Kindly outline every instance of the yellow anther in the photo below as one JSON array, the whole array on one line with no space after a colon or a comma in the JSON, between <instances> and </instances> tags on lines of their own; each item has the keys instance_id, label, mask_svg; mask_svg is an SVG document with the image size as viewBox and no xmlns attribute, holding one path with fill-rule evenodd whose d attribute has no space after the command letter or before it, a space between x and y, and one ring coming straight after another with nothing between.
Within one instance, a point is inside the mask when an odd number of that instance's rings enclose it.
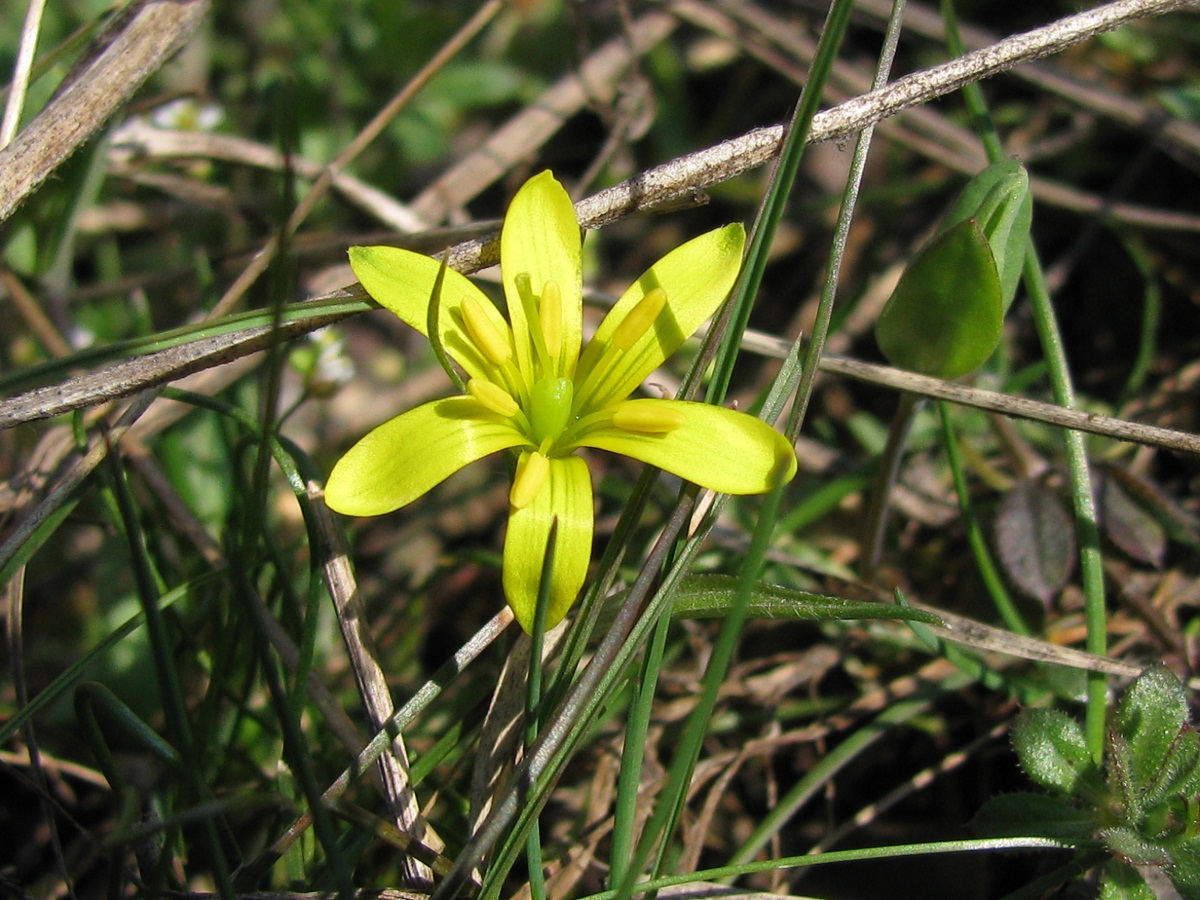
<instances>
[{"instance_id":1,"label":"yellow anther","mask_svg":"<svg viewBox=\"0 0 1200 900\"><path fill-rule=\"evenodd\" d=\"M550 280L544 284L539 307L539 315L544 342L551 360L556 360L560 352L562 341L562 300L561 291L556 281Z\"/></svg>"},{"instance_id":2,"label":"yellow anther","mask_svg":"<svg viewBox=\"0 0 1200 900\"><path fill-rule=\"evenodd\" d=\"M548 479L549 471L549 459L541 453L535 451L523 453L518 463L510 495L510 504L516 509L525 508L534 500Z\"/></svg>"},{"instance_id":3,"label":"yellow anther","mask_svg":"<svg viewBox=\"0 0 1200 900\"><path fill-rule=\"evenodd\" d=\"M647 434L664 434L669 433L683 426L687 421L685 413L680 409L669 404L653 401L642 402L631 401L619 405L613 413L612 421L614 426L623 430Z\"/></svg>"},{"instance_id":4,"label":"yellow anther","mask_svg":"<svg viewBox=\"0 0 1200 900\"><path fill-rule=\"evenodd\" d=\"M667 297L666 292L661 288L654 288L648 292L626 315L618 325L611 338L611 346L622 351L627 350L650 329L666 305Z\"/></svg>"},{"instance_id":5,"label":"yellow anther","mask_svg":"<svg viewBox=\"0 0 1200 900\"><path fill-rule=\"evenodd\" d=\"M511 359L510 343L487 315L483 306L478 299L469 295L463 298L460 309L466 331L472 342L490 363L501 367Z\"/></svg>"},{"instance_id":6,"label":"yellow anther","mask_svg":"<svg viewBox=\"0 0 1200 900\"><path fill-rule=\"evenodd\" d=\"M505 417L511 417L517 414L520 408L518 404L506 390L491 382L481 378L471 378L467 384L467 390L480 404L490 411Z\"/></svg>"}]
</instances>

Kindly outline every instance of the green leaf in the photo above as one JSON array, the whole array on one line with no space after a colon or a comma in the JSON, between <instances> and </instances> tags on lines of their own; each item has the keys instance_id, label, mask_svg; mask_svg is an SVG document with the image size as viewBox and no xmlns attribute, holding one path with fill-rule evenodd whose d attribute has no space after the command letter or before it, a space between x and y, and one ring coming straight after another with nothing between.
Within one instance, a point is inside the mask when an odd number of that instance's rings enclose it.
<instances>
[{"instance_id":1,"label":"green leaf","mask_svg":"<svg viewBox=\"0 0 1200 900\"><path fill-rule=\"evenodd\" d=\"M1000 795L989 800L983 805L972 822L972 830L983 837L1006 837L1039 836L1049 838L1073 845L1092 841L1097 825L1093 816L1087 811L1071 805L1066 799L1037 793L1019 792Z\"/></svg>"},{"instance_id":2,"label":"green leaf","mask_svg":"<svg viewBox=\"0 0 1200 900\"><path fill-rule=\"evenodd\" d=\"M1103 868L1101 888L1099 895L1100 900L1158 900L1157 896L1138 871L1126 863L1114 859L1107 862Z\"/></svg>"},{"instance_id":3,"label":"green leaf","mask_svg":"<svg viewBox=\"0 0 1200 900\"><path fill-rule=\"evenodd\" d=\"M1162 780L1164 789L1161 795L1152 796L1153 800L1172 798L1181 804L1190 803L1200 795L1200 737L1192 727L1182 731L1172 750ZM1195 817L1197 812L1193 811L1191 817Z\"/></svg>"},{"instance_id":4,"label":"green leaf","mask_svg":"<svg viewBox=\"0 0 1200 900\"><path fill-rule=\"evenodd\" d=\"M1147 838L1130 827L1120 826L1103 830L1100 835L1106 847L1121 860L1132 865L1166 866L1172 862L1172 857L1159 842Z\"/></svg>"},{"instance_id":5,"label":"green leaf","mask_svg":"<svg viewBox=\"0 0 1200 900\"><path fill-rule=\"evenodd\" d=\"M879 347L892 365L922 374L951 380L972 371L987 360L1000 342L1003 313L1000 278L989 242L974 219L969 219L937 235L909 265L881 314L875 332Z\"/></svg>"},{"instance_id":6,"label":"green leaf","mask_svg":"<svg viewBox=\"0 0 1200 900\"><path fill-rule=\"evenodd\" d=\"M1094 482L1098 482L1096 496L1099 519L1106 535L1118 547L1135 560L1161 568L1167 548L1166 531L1159 521L1125 489L1121 482L1121 476L1112 474L1113 469L1099 469L1094 472Z\"/></svg>"},{"instance_id":7,"label":"green leaf","mask_svg":"<svg viewBox=\"0 0 1200 900\"><path fill-rule=\"evenodd\" d=\"M970 219L974 219L989 243L1000 279L1002 307L1006 313L1013 300L1020 281L1031 224L1032 202L1027 171L1016 159L1006 159L994 163L976 175L966 186L942 224L943 231Z\"/></svg>"},{"instance_id":8,"label":"green leaf","mask_svg":"<svg viewBox=\"0 0 1200 900\"><path fill-rule=\"evenodd\" d=\"M761 583L754 587L750 600L750 616L760 618L820 621L842 619L893 619L919 621L934 625L942 624L936 616L921 610L868 601L854 601ZM673 616L687 618L723 617L732 606L741 580L735 576L717 575L690 575L682 580L674 598Z\"/></svg>"},{"instance_id":9,"label":"green leaf","mask_svg":"<svg viewBox=\"0 0 1200 900\"><path fill-rule=\"evenodd\" d=\"M1182 730L1188 725L1188 712L1186 696L1177 678L1166 667L1150 668L1135 680L1119 703L1113 726L1128 743L1131 788L1141 794L1159 795L1168 761Z\"/></svg>"},{"instance_id":10,"label":"green leaf","mask_svg":"<svg viewBox=\"0 0 1200 900\"><path fill-rule=\"evenodd\" d=\"M1083 729L1078 721L1060 711L1052 709L1034 709L1023 712L1018 718L1013 730L1013 745L1022 768L1031 779L1046 788L1068 796L1077 796L1085 779L1095 776L1095 769Z\"/></svg>"},{"instance_id":11,"label":"green leaf","mask_svg":"<svg viewBox=\"0 0 1200 900\"><path fill-rule=\"evenodd\" d=\"M1200 897L1200 838L1190 838L1171 845L1173 865L1166 871L1172 882L1183 897L1192 900Z\"/></svg>"}]
</instances>

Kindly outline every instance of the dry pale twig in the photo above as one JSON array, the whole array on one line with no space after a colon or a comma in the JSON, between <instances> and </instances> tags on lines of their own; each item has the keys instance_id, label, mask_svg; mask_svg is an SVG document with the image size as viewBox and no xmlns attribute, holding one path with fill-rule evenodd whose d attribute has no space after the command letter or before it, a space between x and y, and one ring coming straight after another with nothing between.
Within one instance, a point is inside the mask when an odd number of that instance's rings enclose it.
<instances>
[{"instance_id":1,"label":"dry pale twig","mask_svg":"<svg viewBox=\"0 0 1200 900\"><path fill-rule=\"evenodd\" d=\"M787 22L746 3L730 3L728 16L706 3L695 0L676 0L672 8L680 15L727 38L739 40L747 52L802 86L817 45L812 38L787 27ZM918 106L905 109L889 122L881 123L881 131L890 138L960 173L972 175L987 164L987 156L976 134L930 109ZM1029 186L1037 202L1134 226L1165 231L1200 231L1200 216L1186 212L1153 208L1105 197L1031 173ZM1034 64L1016 69L1014 73L1060 93L1130 127L1158 131L1154 134L1175 139L1167 145L1181 153L1190 148L1189 141L1200 143L1200 129L1189 124L1163 119L1163 114L1127 98L1112 99L1095 89L1081 87L1051 66ZM829 89L832 96L857 96L871 89L871 77L848 62L836 61L832 70ZM1029 75L1035 68L1040 75Z\"/></svg>"},{"instance_id":2,"label":"dry pale twig","mask_svg":"<svg viewBox=\"0 0 1200 900\"><path fill-rule=\"evenodd\" d=\"M480 147L452 167L412 201L411 207L415 213L431 221L440 221L451 211L463 206L515 165L528 158L597 92L607 98L613 82L630 66L635 55L646 52L667 36L676 25L675 17L660 13L652 13L637 20L632 29L633 47L623 38L610 41L585 60L579 71L566 76L546 91L534 102L493 133Z\"/></svg>"},{"instance_id":3,"label":"dry pale twig","mask_svg":"<svg viewBox=\"0 0 1200 900\"><path fill-rule=\"evenodd\" d=\"M270 326L259 326L239 332L203 338L113 365L101 370L19 395L0 404L0 429L41 419L118 397L262 350L276 339L293 337L346 318L354 312L330 312L318 305L323 301L314 301L314 315L289 319L273 335ZM1035 400L984 390L880 365L836 356L823 356L821 370L880 385L1008 415L1052 424L1127 441L1200 455L1200 435L1065 408ZM748 350L776 357L786 351L787 341L748 330L745 345ZM338 300L358 300L364 296L358 286L328 296Z\"/></svg>"},{"instance_id":4,"label":"dry pale twig","mask_svg":"<svg viewBox=\"0 0 1200 900\"><path fill-rule=\"evenodd\" d=\"M0 154L0 222L5 221L30 193L114 114L150 76L186 42L208 10L209 0L144 0L122 13L107 34L102 36L92 54L80 64L59 94Z\"/></svg>"}]
</instances>

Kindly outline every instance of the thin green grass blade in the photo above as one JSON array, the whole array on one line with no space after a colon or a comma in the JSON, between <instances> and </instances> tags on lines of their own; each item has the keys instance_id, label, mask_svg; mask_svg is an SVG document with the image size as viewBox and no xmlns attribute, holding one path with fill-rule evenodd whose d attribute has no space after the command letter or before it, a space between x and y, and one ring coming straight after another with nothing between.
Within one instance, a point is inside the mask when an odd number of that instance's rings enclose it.
<instances>
[{"instance_id":1,"label":"thin green grass blade","mask_svg":"<svg viewBox=\"0 0 1200 900\"><path fill-rule=\"evenodd\" d=\"M196 753L172 643L158 599L162 592L157 589L158 580L146 546L132 492L129 487L124 470L114 450L110 448L107 459L112 489L117 502L120 519L118 523L126 537L136 589L141 604L151 648L159 694L171 743L185 761L182 774L188 797L192 802L205 802L211 799L201 776L205 768ZM225 851L213 820L206 817L201 831L202 839L212 857L214 877L223 900L232 900L234 893Z\"/></svg>"},{"instance_id":2,"label":"thin green grass blade","mask_svg":"<svg viewBox=\"0 0 1200 900\"><path fill-rule=\"evenodd\" d=\"M525 713L525 750L535 741L540 728L543 670L543 655L547 616L549 608L558 526L558 520L556 516L551 522L547 541L542 574L539 584L532 633ZM540 823L535 819L530 827L527 842L527 858L529 873L529 889L532 900L546 900L546 889L542 861Z\"/></svg>"},{"instance_id":3,"label":"thin green grass blade","mask_svg":"<svg viewBox=\"0 0 1200 900\"><path fill-rule=\"evenodd\" d=\"M809 76L788 129L770 185L751 236L745 263L722 318L729 323L722 334L713 372L706 394L707 402L720 404L726 394L754 300L758 293L767 262L767 254L783 216L802 159L813 117L817 111L854 7L852 0L834 0L824 24Z\"/></svg>"},{"instance_id":4,"label":"thin green grass blade","mask_svg":"<svg viewBox=\"0 0 1200 900\"><path fill-rule=\"evenodd\" d=\"M620 885L631 875L635 846L634 826L639 817L641 780L644 752L650 729L655 693L671 623L670 617L662 616L658 620L634 685L634 692L626 724L613 820L612 849L610 856L610 884Z\"/></svg>"}]
</instances>

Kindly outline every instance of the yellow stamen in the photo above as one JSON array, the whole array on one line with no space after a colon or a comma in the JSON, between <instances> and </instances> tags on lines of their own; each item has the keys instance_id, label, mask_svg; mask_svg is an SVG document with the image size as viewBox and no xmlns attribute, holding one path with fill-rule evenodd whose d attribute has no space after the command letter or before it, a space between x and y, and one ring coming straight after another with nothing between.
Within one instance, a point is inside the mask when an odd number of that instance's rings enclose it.
<instances>
[{"instance_id":1,"label":"yellow stamen","mask_svg":"<svg viewBox=\"0 0 1200 900\"><path fill-rule=\"evenodd\" d=\"M561 291L556 281L550 280L544 284L539 307L539 315L542 333L547 350L552 362L556 362L558 358L562 344L562 302Z\"/></svg>"},{"instance_id":2,"label":"yellow stamen","mask_svg":"<svg viewBox=\"0 0 1200 900\"><path fill-rule=\"evenodd\" d=\"M686 415L681 409L655 402L641 403L634 400L618 406L612 416L612 425L623 430L648 434L664 434L672 432L687 423Z\"/></svg>"},{"instance_id":3,"label":"yellow stamen","mask_svg":"<svg viewBox=\"0 0 1200 900\"><path fill-rule=\"evenodd\" d=\"M488 361L497 366L502 366L511 359L510 343L487 315L482 304L474 297L469 295L463 298L460 308L464 326L471 340Z\"/></svg>"},{"instance_id":4,"label":"yellow stamen","mask_svg":"<svg viewBox=\"0 0 1200 900\"><path fill-rule=\"evenodd\" d=\"M519 412L520 407L508 392L501 387L485 379L479 378L471 378L467 384L467 390L480 404L490 411L505 417L512 417Z\"/></svg>"},{"instance_id":5,"label":"yellow stamen","mask_svg":"<svg viewBox=\"0 0 1200 900\"><path fill-rule=\"evenodd\" d=\"M541 453L535 451L523 453L518 463L510 495L510 504L516 509L523 509L533 501L547 480L549 472L549 459Z\"/></svg>"},{"instance_id":6,"label":"yellow stamen","mask_svg":"<svg viewBox=\"0 0 1200 900\"><path fill-rule=\"evenodd\" d=\"M611 338L611 346L622 351L627 350L650 329L666 305L667 295L663 288L654 288L645 294L643 298L631 309L617 326Z\"/></svg>"}]
</instances>

